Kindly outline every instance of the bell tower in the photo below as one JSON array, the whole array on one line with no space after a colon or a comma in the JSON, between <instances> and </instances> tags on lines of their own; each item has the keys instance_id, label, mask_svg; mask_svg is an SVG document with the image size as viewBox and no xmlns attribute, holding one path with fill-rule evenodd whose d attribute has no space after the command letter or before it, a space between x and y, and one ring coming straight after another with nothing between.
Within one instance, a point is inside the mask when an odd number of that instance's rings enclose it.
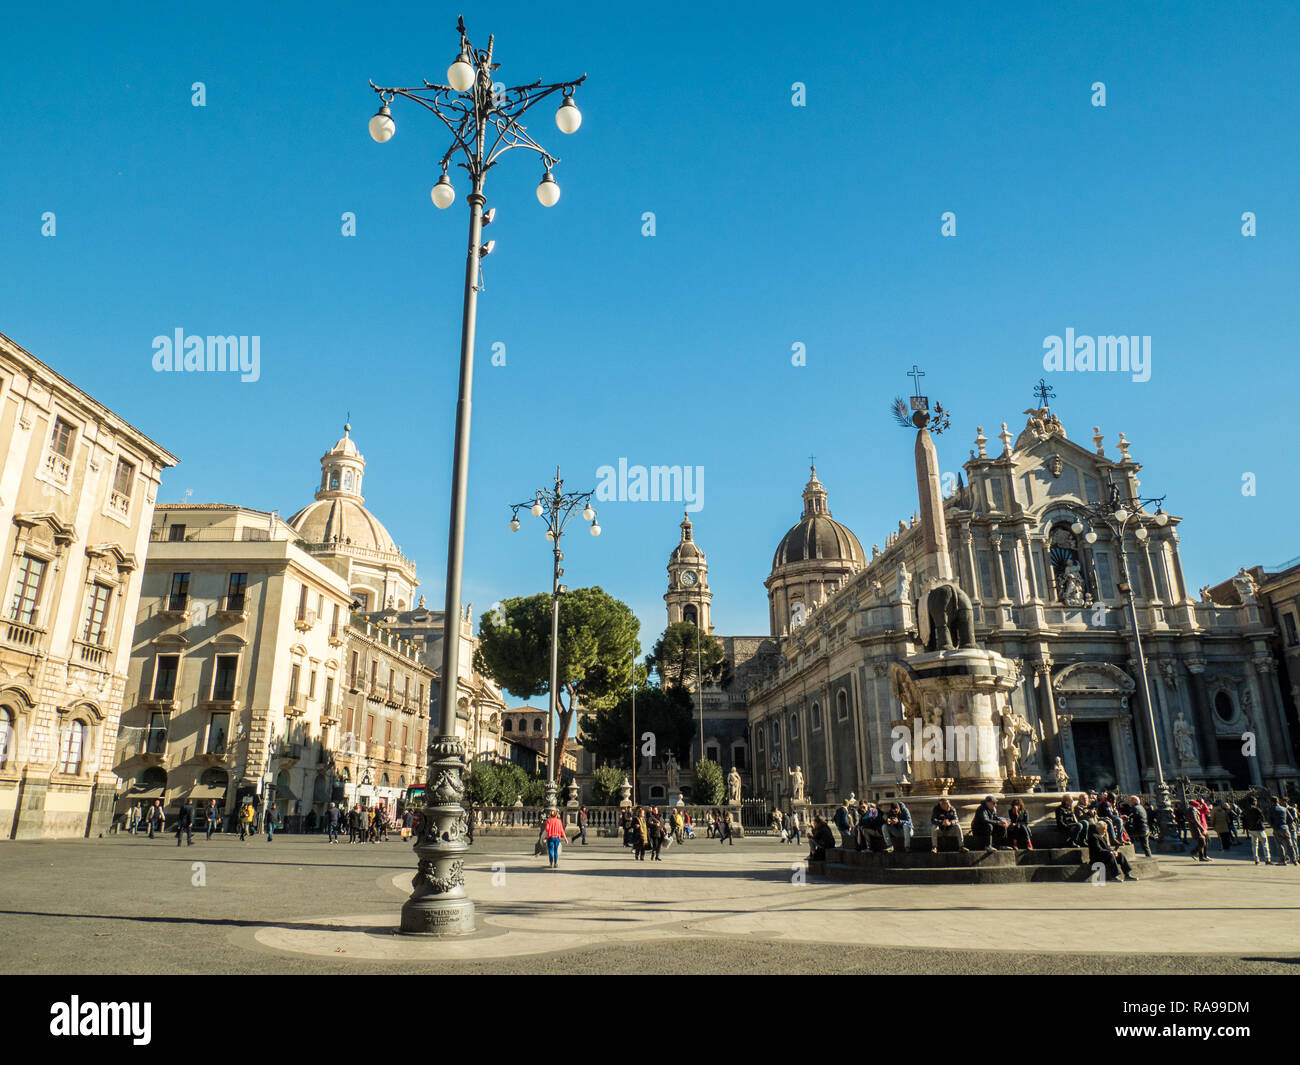
<instances>
[{"instance_id":1,"label":"bell tower","mask_svg":"<svg viewBox=\"0 0 1300 1065\"><path fill-rule=\"evenodd\" d=\"M711 613L712 594L708 587L707 574L707 559L693 539L693 526L687 513L681 524L681 540L671 554L668 564L668 590L664 596L669 624L685 621L693 622L706 634L712 634Z\"/></svg>"}]
</instances>

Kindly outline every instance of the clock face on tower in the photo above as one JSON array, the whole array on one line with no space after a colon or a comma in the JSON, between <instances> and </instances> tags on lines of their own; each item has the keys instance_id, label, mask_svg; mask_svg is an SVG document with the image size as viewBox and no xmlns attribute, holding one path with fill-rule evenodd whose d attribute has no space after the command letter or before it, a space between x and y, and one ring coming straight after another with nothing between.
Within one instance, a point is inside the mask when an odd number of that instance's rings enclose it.
<instances>
[{"instance_id":1,"label":"clock face on tower","mask_svg":"<svg viewBox=\"0 0 1300 1065\"><path fill-rule=\"evenodd\" d=\"M687 588L694 586L698 578L696 572L688 570L681 575L681 583Z\"/></svg>"}]
</instances>

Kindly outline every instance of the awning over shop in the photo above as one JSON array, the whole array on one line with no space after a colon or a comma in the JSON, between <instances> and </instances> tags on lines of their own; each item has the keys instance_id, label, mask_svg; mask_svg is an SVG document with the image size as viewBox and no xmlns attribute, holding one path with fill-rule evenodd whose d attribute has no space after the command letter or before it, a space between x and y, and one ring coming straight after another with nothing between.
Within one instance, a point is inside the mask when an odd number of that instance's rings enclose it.
<instances>
[{"instance_id":1,"label":"awning over shop","mask_svg":"<svg viewBox=\"0 0 1300 1065\"><path fill-rule=\"evenodd\" d=\"M194 787L187 796L190 801L206 803L214 799L218 801L219 805L224 801L227 789L222 787L199 784Z\"/></svg>"}]
</instances>

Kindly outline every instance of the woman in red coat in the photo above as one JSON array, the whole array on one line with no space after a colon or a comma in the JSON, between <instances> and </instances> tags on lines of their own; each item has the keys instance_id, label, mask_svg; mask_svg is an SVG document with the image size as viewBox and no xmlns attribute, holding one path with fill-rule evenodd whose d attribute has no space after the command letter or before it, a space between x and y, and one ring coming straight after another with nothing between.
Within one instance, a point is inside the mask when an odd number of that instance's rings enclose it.
<instances>
[{"instance_id":1,"label":"woman in red coat","mask_svg":"<svg viewBox=\"0 0 1300 1065\"><path fill-rule=\"evenodd\" d=\"M552 809L545 824L544 831L547 846L550 868L558 867L558 858L560 845L565 836L565 832L563 824L556 809Z\"/></svg>"},{"instance_id":2,"label":"woman in red coat","mask_svg":"<svg viewBox=\"0 0 1300 1065\"><path fill-rule=\"evenodd\" d=\"M1193 858L1203 862L1213 861L1207 856L1208 835L1209 831L1207 814L1208 806L1203 800L1197 799L1191 802L1191 808L1189 820L1193 839Z\"/></svg>"}]
</instances>

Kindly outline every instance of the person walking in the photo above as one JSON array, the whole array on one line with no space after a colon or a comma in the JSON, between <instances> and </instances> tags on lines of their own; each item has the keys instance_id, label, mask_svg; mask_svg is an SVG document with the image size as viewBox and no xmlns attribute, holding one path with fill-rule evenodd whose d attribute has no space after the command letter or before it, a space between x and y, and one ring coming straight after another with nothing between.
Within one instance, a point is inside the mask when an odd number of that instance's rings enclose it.
<instances>
[{"instance_id":1,"label":"person walking","mask_svg":"<svg viewBox=\"0 0 1300 1065\"><path fill-rule=\"evenodd\" d=\"M330 845L337 843L339 834L342 817L342 812L337 803L331 803L326 814L327 834L328 841Z\"/></svg>"},{"instance_id":2,"label":"person walking","mask_svg":"<svg viewBox=\"0 0 1300 1065\"><path fill-rule=\"evenodd\" d=\"M1145 807L1138 796L1131 796L1129 818L1130 825L1129 832L1135 851L1139 847L1147 858L1152 856L1150 841L1150 825Z\"/></svg>"},{"instance_id":3,"label":"person walking","mask_svg":"<svg viewBox=\"0 0 1300 1065\"><path fill-rule=\"evenodd\" d=\"M161 832L161 820L162 820L160 800L155 800L154 805L148 809L148 838L153 839L156 832Z\"/></svg>"},{"instance_id":4,"label":"person walking","mask_svg":"<svg viewBox=\"0 0 1300 1065\"><path fill-rule=\"evenodd\" d=\"M254 816L254 812L251 802L245 802L241 807L238 815L239 821L239 837L241 841L247 841L248 836L252 834L252 827Z\"/></svg>"},{"instance_id":5,"label":"person walking","mask_svg":"<svg viewBox=\"0 0 1300 1065\"><path fill-rule=\"evenodd\" d=\"M792 809L786 820L786 825L790 840L796 844L801 844L801 826L799 816L797 810Z\"/></svg>"},{"instance_id":6,"label":"person walking","mask_svg":"<svg viewBox=\"0 0 1300 1065\"><path fill-rule=\"evenodd\" d=\"M557 809L551 809L547 820L544 826L544 835L550 868L557 868L561 845L565 837L565 830Z\"/></svg>"},{"instance_id":7,"label":"person walking","mask_svg":"<svg viewBox=\"0 0 1300 1065\"><path fill-rule=\"evenodd\" d=\"M720 845L729 842L731 846L734 846L732 817L730 812L726 812L724 816L720 827L719 836Z\"/></svg>"},{"instance_id":8,"label":"person walking","mask_svg":"<svg viewBox=\"0 0 1300 1065\"><path fill-rule=\"evenodd\" d=\"M643 860L645 852L649 845L649 830L644 808L638 807L633 815L630 826L631 845L634 851L635 860Z\"/></svg>"},{"instance_id":9,"label":"person walking","mask_svg":"<svg viewBox=\"0 0 1300 1065\"><path fill-rule=\"evenodd\" d=\"M177 839L177 846L180 847L183 833L186 839L187 845L192 845L193 805L187 801L181 806L175 828Z\"/></svg>"},{"instance_id":10,"label":"person walking","mask_svg":"<svg viewBox=\"0 0 1300 1065\"><path fill-rule=\"evenodd\" d=\"M588 819L586 806L582 806L578 813L577 822L579 830L579 838L583 846L587 846L587 825Z\"/></svg>"},{"instance_id":11,"label":"person walking","mask_svg":"<svg viewBox=\"0 0 1300 1065\"><path fill-rule=\"evenodd\" d=\"M220 816L220 812L217 807L215 799L211 799L205 814L205 823L206 839L210 840L219 823Z\"/></svg>"},{"instance_id":12,"label":"person walking","mask_svg":"<svg viewBox=\"0 0 1300 1065\"><path fill-rule=\"evenodd\" d=\"M1222 849L1225 853L1232 845L1231 816L1224 801L1222 799L1214 805L1210 819L1210 826L1219 839Z\"/></svg>"},{"instance_id":13,"label":"person walking","mask_svg":"<svg viewBox=\"0 0 1300 1065\"><path fill-rule=\"evenodd\" d=\"M1265 865L1272 865L1269 847L1269 837L1272 833L1255 796L1251 795L1247 797L1242 816L1242 821L1251 845L1254 864L1258 866L1261 843L1263 850Z\"/></svg>"},{"instance_id":14,"label":"person walking","mask_svg":"<svg viewBox=\"0 0 1300 1065\"><path fill-rule=\"evenodd\" d=\"M1193 858L1202 862L1212 862L1207 853L1209 828L1207 815L1209 806L1202 800L1196 799L1191 801L1187 817L1193 845L1192 854Z\"/></svg>"},{"instance_id":15,"label":"person walking","mask_svg":"<svg viewBox=\"0 0 1300 1065\"><path fill-rule=\"evenodd\" d=\"M652 860L661 861L661 850L666 833L666 829L661 815L657 807L652 806L647 818L647 822L650 838L651 856Z\"/></svg>"},{"instance_id":16,"label":"person walking","mask_svg":"<svg viewBox=\"0 0 1300 1065\"><path fill-rule=\"evenodd\" d=\"M1279 864L1298 864L1295 842L1291 834L1288 822L1285 799L1274 797L1266 814L1266 820L1273 833L1279 852Z\"/></svg>"}]
</instances>

